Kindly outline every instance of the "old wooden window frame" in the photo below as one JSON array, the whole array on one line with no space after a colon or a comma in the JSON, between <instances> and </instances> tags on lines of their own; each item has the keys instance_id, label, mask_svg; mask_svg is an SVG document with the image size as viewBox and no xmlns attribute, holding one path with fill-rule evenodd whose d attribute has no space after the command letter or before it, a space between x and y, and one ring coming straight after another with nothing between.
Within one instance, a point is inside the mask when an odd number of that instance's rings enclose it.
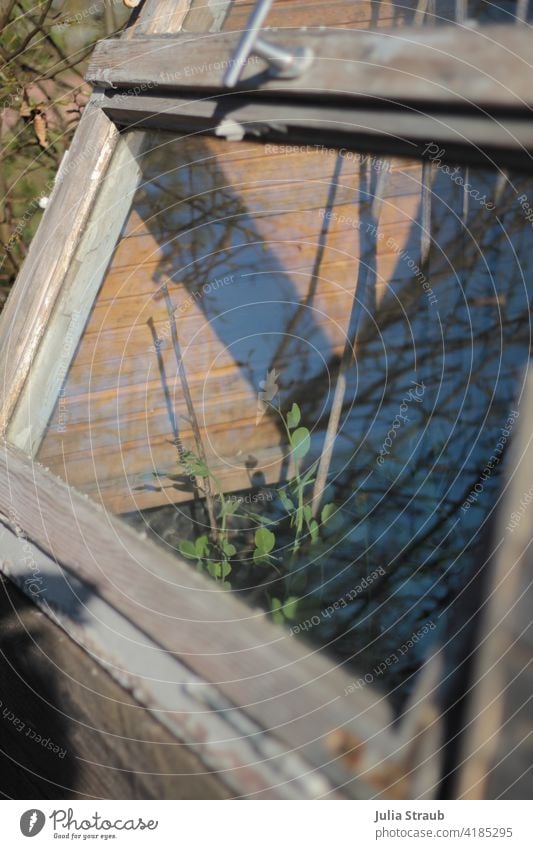
<instances>
[{"instance_id":1,"label":"old wooden window frame","mask_svg":"<svg viewBox=\"0 0 533 849\"><path fill-rule=\"evenodd\" d=\"M118 665L101 632L79 622L74 612L57 599L33 596L73 637L94 650L100 661L185 742L204 745L200 753L211 767L226 773L228 783L240 794L304 798L321 796L398 797L434 796L439 775L439 718L431 697L435 664L430 664L399 730L393 730L390 708L370 685L344 696L351 679L316 651L299 643L230 594L220 592L200 576L56 478L5 439L0 456L0 512L5 531L3 569L28 592L28 560L45 575L58 571L91 588L102 617L117 617L151 644L177 688L173 695L145 681L135 658L122 646ZM236 42L236 34L178 34L195 1L148 0L124 37L97 46L87 79L96 86L69 152L69 162L81 162L75 179L59 180L22 271L0 319L0 361L4 370L0 394L0 427L4 438L57 304L116 149L121 128L145 126L232 136L244 129L264 139L316 142L349 148L421 156L428 141L439 141L452 158L486 165L491 162L530 168L533 130L529 117L533 91L528 34L517 28L429 28L387 33L352 32L322 36L312 33L272 33L272 39L285 46L312 42L318 59L307 80L284 81L245 75L236 94L223 89L220 71L205 70L192 85L164 81L166 53L175 65L227 63ZM354 61L353 77L331 67L326 57L331 49ZM482 57L485 37L494 45L489 68ZM378 75L364 66L375 56L381 65ZM322 80L325 74L336 97L325 96ZM437 79L427 81L428 57L433 55L439 60L428 66ZM174 630L165 623L177 619L183 624ZM419 47L420 64L411 48ZM468 66L469 75L456 71ZM112 564L112 574L101 564Z\"/></svg>"}]
</instances>

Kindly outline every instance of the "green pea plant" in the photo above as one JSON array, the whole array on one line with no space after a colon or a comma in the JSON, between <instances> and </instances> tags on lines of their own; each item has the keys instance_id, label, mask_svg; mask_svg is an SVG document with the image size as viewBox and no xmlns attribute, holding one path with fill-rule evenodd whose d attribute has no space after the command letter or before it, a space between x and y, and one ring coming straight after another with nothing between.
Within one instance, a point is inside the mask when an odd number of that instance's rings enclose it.
<instances>
[{"instance_id":1,"label":"green pea plant","mask_svg":"<svg viewBox=\"0 0 533 849\"><path fill-rule=\"evenodd\" d=\"M290 593L291 573L298 558L319 542L321 529L330 519L336 508L332 502L322 508L319 519L314 518L310 502L311 488L314 482L318 461L314 462L305 470L302 463L312 447L310 431L301 424L301 410L295 402L287 414L271 402L266 402L266 406L278 417L287 436L293 471L288 481L275 490L283 513L277 521L247 509L243 501L225 494L219 480L206 461L190 450L181 449L176 463L179 472L165 475L173 480L184 473L194 480L201 496L207 493L210 481L216 494L215 527L191 540L183 540L177 547L182 556L194 562L198 571L206 573L216 580L223 589L230 590L232 585L230 576L238 556L240 565L247 560L258 567L266 566L276 572L277 586L283 585L285 600L266 592L273 621L280 623L297 619L299 596ZM237 550L239 533L235 526L237 519L246 519L253 527L253 548L249 557L246 552ZM283 547L287 555L282 562L279 556L279 550ZM166 473L154 472L155 477L160 477Z\"/></svg>"},{"instance_id":2,"label":"green pea plant","mask_svg":"<svg viewBox=\"0 0 533 849\"><path fill-rule=\"evenodd\" d=\"M302 545L302 538L306 530L311 543L317 542L319 538L320 525L325 525L335 510L334 503L326 504L322 509L319 523L313 516L311 505L305 502L307 491L314 483L318 461L313 462L303 474L301 468L302 461L309 452L311 447L311 438L309 430L305 426L300 426L301 412L298 404L294 403L291 409L285 417L279 408L269 402L268 406L277 413L286 432L294 465L294 474L287 484L278 490L278 495L289 519L290 527L294 529L294 536L290 548L293 557L297 554Z\"/></svg>"}]
</instances>

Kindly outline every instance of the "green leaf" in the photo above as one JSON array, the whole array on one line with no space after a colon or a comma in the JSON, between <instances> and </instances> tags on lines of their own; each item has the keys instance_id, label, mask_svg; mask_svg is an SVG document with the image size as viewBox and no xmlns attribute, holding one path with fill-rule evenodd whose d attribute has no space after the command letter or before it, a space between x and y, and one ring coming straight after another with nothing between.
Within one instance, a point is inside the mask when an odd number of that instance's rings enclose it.
<instances>
[{"instance_id":1,"label":"green leaf","mask_svg":"<svg viewBox=\"0 0 533 849\"><path fill-rule=\"evenodd\" d=\"M255 541L256 549L263 555L270 553L274 547L276 542L276 538L274 533L264 527L260 527L255 533Z\"/></svg>"},{"instance_id":2,"label":"green leaf","mask_svg":"<svg viewBox=\"0 0 533 849\"><path fill-rule=\"evenodd\" d=\"M197 456L193 452L185 451L182 455L178 464L184 468L189 474L191 474L203 477L208 477L210 473L206 464Z\"/></svg>"},{"instance_id":3,"label":"green leaf","mask_svg":"<svg viewBox=\"0 0 533 849\"><path fill-rule=\"evenodd\" d=\"M236 553L236 547L226 539L224 539L221 544L222 549L224 553L227 557L233 557Z\"/></svg>"},{"instance_id":4,"label":"green leaf","mask_svg":"<svg viewBox=\"0 0 533 849\"><path fill-rule=\"evenodd\" d=\"M326 524L333 514L335 512L336 508L334 503L328 503L322 508L321 515L321 520L322 524Z\"/></svg>"},{"instance_id":5,"label":"green leaf","mask_svg":"<svg viewBox=\"0 0 533 849\"><path fill-rule=\"evenodd\" d=\"M197 555L196 550L195 543L186 540L182 542L179 546L179 550L182 555L187 558L192 559L197 559Z\"/></svg>"},{"instance_id":6,"label":"green leaf","mask_svg":"<svg viewBox=\"0 0 533 849\"><path fill-rule=\"evenodd\" d=\"M283 606L283 612L285 617L290 620L294 620L298 614L297 609L299 601L299 598L295 596L290 596L287 600Z\"/></svg>"},{"instance_id":7,"label":"green leaf","mask_svg":"<svg viewBox=\"0 0 533 849\"><path fill-rule=\"evenodd\" d=\"M199 460L185 464L187 471L194 475L202 477L209 477L209 470L206 464Z\"/></svg>"},{"instance_id":8,"label":"green leaf","mask_svg":"<svg viewBox=\"0 0 533 849\"><path fill-rule=\"evenodd\" d=\"M284 508L289 514L293 513L294 509L294 504L292 501L283 489L280 489L278 492L280 500Z\"/></svg>"},{"instance_id":9,"label":"green leaf","mask_svg":"<svg viewBox=\"0 0 533 849\"><path fill-rule=\"evenodd\" d=\"M212 561L208 565L208 571L211 576L215 578L224 578L231 573L231 566L226 560L219 562Z\"/></svg>"},{"instance_id":10,"label":"green leaf","mask_svg":"<svg viewBox=\"0 0 533 849\"><path fill-rule=\"evenodd\" d=\"M299 427L291 436L290 440L293 456L295 460L302 459L308 452L310 448L310 434L307 428L303 427Z\"/></svg>"},{"instance_id":11,"label":"green leaf","mask_svg":"<svg viewBox=\"0 0 533 849\"><path fill-rule=\"evenodd\" d=\"M312 519L309 524L309 530L312 542L316 542L318 538L319 534L319 526L315 519Z\"/></svg>"},{"instance_id":12,"label":"green leaf","mask_svg":"<svg viewBox=\"0 0 533 849\"><path fill-rule=\"evenodd\" d=\"M207 556L209 553L209 541L207 535L202 535L196 539L195 544L195 548L196 556L201 557Z\"/></svg>"},{"instance_id":13,"label":"green leaf","mask_svg":"<svg viewBox=\"0 0 533 849\"><path fill-rule=\"evenodd\" d=\"M304 505L303 508L303 513L304 517L307 522L310 522L312 518L312 509L310 505Z\"/></svg>"},{"instance_id":14,"label":"green leaf","mask_svg":"<svg viewBox=\"0 0 533 849\"><path fill-rule=\"evenodd\" d=\"M287 424L288 428L292 430L297 427L301 419L301 412L299 406L294 402L291 409L287 415Z\"/></svg>"},{"instance_id":15,"label":"green leaf","mask_svg":"<svg viewBox=\"0 0 533 849\"><path fill-rule=\"evenodd\" d=\"M253 552L253 560L255 564L260 565L270 565L272 561L277 559L273 555L266 553L260 549L255 548Z\"/></svg>"},{"instance_id":16,"label":"green leaf","mask_svg":"<svg viewBox=\"0 0 533 849\"><path fill-rule=\"evenodd\" d=\"M221 506L221 515L230 516L234 514L240 505L240 501L237 498L233 499L223 499Z\"/></svg>"}]
</instances>

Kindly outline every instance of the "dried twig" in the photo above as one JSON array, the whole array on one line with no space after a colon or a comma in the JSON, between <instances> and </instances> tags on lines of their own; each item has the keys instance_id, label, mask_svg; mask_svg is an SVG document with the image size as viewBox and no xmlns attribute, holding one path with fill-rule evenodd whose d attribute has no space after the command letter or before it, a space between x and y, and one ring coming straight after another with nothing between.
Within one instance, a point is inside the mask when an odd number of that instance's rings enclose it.
<instances>
[{"instance_id":1,"label":"dried twig","mask_svg":"<svg viewBox=\"0 0 533 849\"><path fill-rule=\"evenodd\" d=\"M207 462L200 431L187 379L178 337L174 308L166 284L161 287L166 305L172 342L177 364L178 372L194 436L198 456L202 463L207 466ZM205 494L207 510L211 529L211 536L216 540L218 533L215 508L215 499L211 487L209 477L204 477L203 482L203 490Z\"/></svg>"}]
</instances>

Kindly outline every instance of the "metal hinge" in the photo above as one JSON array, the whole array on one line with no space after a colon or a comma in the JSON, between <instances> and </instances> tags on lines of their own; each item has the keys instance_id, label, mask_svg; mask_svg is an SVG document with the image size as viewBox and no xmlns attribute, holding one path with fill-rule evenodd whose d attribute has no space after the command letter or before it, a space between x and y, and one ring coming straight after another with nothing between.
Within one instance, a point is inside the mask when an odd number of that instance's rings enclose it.
<instances>
[{"instance_id":1,"label":"metal hinge","mask_svg":"<svg viewBox=\"0 0 533 849\"><path fill-rule=\"evenodd\" d=\"M314 57L312 49L308 47L299 47L291 51L275 46L259 36L259 32L274 0L258 0L247 23L246 27L231 58L229 67L224 77L224 85L228 87L234 87L237 83L244 67L250 55L254 54L265 60L269 66L269 73L282 78L297 78L312 65Z\"/></svg>"}]
</instances>

